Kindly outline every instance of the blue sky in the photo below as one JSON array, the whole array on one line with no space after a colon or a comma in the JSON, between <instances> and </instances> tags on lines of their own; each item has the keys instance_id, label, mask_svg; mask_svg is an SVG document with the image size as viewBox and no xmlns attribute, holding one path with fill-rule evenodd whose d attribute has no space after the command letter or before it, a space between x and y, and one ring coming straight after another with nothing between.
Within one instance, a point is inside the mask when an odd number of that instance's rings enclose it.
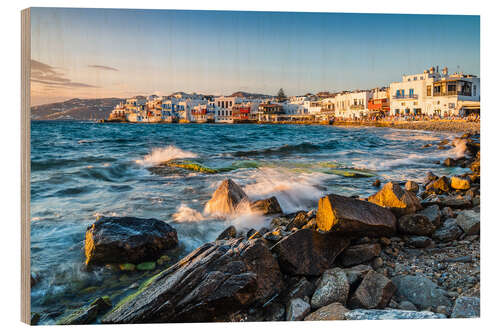
<instances>
[{"instance_id":1,"label":"blue sky","mask_svg":"<svg viewBox=\"0 0 500 333\"><path fill-rule=\"evenodd\" d=\"M33 8L31 13L32 25L32 105L76 97L125 97L137 94L161 93L168 94L176 91L227 94L240 90L273 94L282 86L288 95L303 94L309 92L363 89L386 85L400 79L403 73L418 73L433 65L448 66L450 70L480 75L480 18L476 16L321 13L199 11L135 10L54 8Z\"/></svg>"}]
</instances>

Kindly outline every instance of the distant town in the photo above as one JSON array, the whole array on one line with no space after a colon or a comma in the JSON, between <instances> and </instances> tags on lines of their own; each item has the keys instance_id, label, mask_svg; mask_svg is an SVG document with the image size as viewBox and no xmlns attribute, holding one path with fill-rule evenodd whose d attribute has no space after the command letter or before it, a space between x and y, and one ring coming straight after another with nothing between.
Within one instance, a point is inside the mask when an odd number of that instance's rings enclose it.
<instances>
[{"instance_id":1,"label":"distant town","mask_svg":"<svg viewBox=\"0 0 500 333\"><path fill-rule=\"evenodd\" d=\"M308 122L317 123L330 122L339 120L356 121L390 118L418 119L423 118L456 118L474 116L479 118L480 108L480 78L474 75L459 73L449 73L447 66L440 70L436 65L418 74L402 75L402 81L391 83L387 86L367 90L310 93L300 96L287 96L282 89L274 96L238 92L228 96L219 96L180 92L167 96L138 96L126 99L106 99L86 100L74 99L62 103L32 107L32 119L45 119L64 120L79 119L100 120L105 122L158 123L250 123L254 122L265 123Z\"/></svg>"}]
</instances>

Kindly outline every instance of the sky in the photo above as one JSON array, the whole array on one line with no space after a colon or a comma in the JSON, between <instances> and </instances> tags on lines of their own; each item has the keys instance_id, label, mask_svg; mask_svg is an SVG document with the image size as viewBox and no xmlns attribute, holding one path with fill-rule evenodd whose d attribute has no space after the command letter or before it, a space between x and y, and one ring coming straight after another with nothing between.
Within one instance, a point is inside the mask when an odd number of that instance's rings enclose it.
<instances>
[{"instance_id":1,"label":"sky","mask_svg":"<svg viewBox=\"0 0 500 333\"><path fill-rule=\"evenodd\" d=\"M388 86L392 82L400 81L403 74L420 73L431 66L448 67L451 72L457 71L478 75L480 71L480 16L323 13L142 10L58 8L31 8L31 104L36 105L78 98L128 97L153 94L166 95L179 91L212 94L230 94L237 91L242 91L275 95L281 87L288 96L325 91L331 92Z\"/></svg>"}]
</instances>

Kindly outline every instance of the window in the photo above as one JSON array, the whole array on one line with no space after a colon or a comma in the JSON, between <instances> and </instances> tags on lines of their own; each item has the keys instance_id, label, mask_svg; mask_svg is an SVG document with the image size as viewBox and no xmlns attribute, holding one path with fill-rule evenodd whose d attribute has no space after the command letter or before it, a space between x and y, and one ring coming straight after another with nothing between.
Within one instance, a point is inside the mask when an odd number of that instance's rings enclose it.
<instances>
[{"instance_id":1,"label":"window","mask_svg":"<svg viewBox=\"0 0 500 333\"><path fill-rule=\"evenodd\" d=\"M414 93L414 89L409 89L409 96L412 97L413 97Z\"/></svg>"},{"instance_id":2,"label":"window","mask_svg":"<svg viewBox=\"0 0 500 333\"><path fill-rule=\"evenodd\" d=\"M449 84L448 87L448 91L449 93L453 93L453 95L456 91L456 84Z\"/></svg>"},{"instance_id":3,"label":"window","mask_svg":"<svg viewBox=\"0 0 500 333\"><path fill-rule=\"evenodd\" d=\"M405 95L405 91L403 88L401 91L401 96L404 97Z\"/></svg>"},{"instance_id":4,"label":"window","mask_svg":"<svg viewBox=\"0 0 500 333\"><path fill-rule=\"evenodd\" d=\"M434 95L439 95L441 92L441 86L437 85L435 87L434 85L433 93L434 91Z\"/></svg>"},{"instance_id":5,"label":"window","mask_svg":"<svg viewBox=\"0 0 500 333\"><path fill-rule=\"evenodd\" d=\"M427 87L427 96L432 96L432 87L433 86L429 85Z\"/></svg>"},{"instance_id":6,"label":"window","mask_svg":"<svg viewBox=\"0 0 500 333\"><path fill-rule=\"evenodd\" d=\"M473 96L476 96L476 91L477 93L476 89L476 85L473 85Z\"/></svg>"}]
</instances>

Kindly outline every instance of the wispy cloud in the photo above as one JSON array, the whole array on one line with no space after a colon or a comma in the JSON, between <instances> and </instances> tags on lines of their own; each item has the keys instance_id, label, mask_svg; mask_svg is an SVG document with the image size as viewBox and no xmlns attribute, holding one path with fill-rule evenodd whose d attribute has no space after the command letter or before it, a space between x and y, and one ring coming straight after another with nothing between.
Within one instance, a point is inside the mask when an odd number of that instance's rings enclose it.
<instances>
[{"instance_id":1,"label":"wispy cloud","mask_svg":"<svg viewBox=\"0 0 500 333\"><path fill-rule=\"evenodd\" d=\"M99 65L89 65L88 67L101 70L114 71L120 71L117 69L109 66Z\"/></svg>"},{"instance_id":2,"label":"wispy cloud","mask_svg":"<svg viewBox=\"0 0 500 333\"><path fill-rule=\"evenodd\" d=\"M69 87L75 87L96 88L97 86L92 85L84 83L75 82L65 77L64 73L60 72L54 67L44 63L31 59L31 81L42 84L46 86Z\"/></svg>"}]
</instances>

